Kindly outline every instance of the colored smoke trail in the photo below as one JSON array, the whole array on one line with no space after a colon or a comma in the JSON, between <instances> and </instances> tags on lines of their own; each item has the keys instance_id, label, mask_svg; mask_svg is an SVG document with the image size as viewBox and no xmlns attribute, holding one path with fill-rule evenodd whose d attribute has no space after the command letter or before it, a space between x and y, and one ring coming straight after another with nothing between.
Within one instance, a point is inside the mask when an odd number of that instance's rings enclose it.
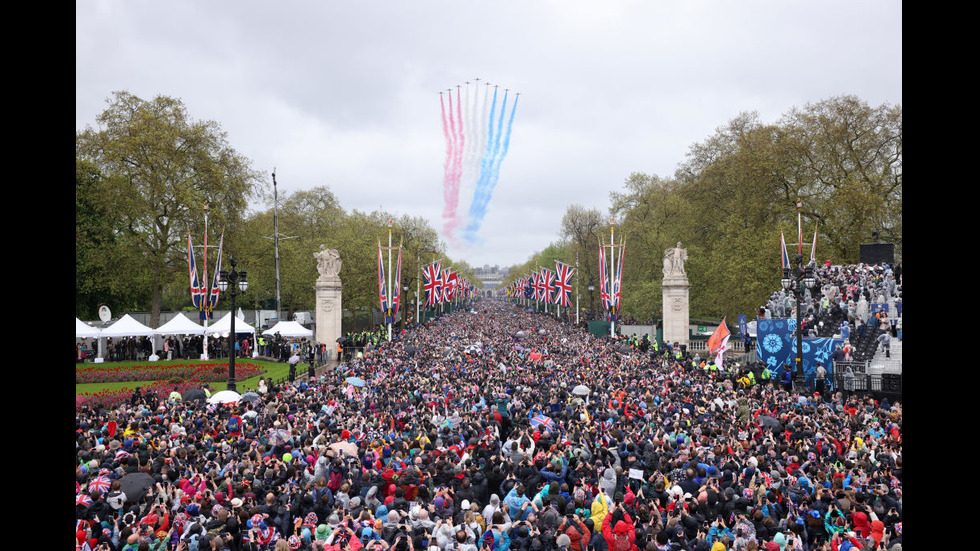
<instances>
[{"instance_id":1,"label":"colored smoke trail","mask_svg":"<svg viewBox=\"0 0 980 551\"><path fill-rule=\"evenodd\" d=\"M453 242L458 243L456 233L465 225L464 237L470 243L475 242L494 189L498 180L501 163L507 155L517 102L515 98L505 125L508 103L510 99L506 89L501 103L496 85L491 98L488 83L481 83L477 78L477 85L471 90L468 81L464 90L462 85L457 86L456 102L453 106L452 89L448 91L448 109L446 103L445 92L439 93L444 137L446 141L446 150L443 168L444 173L443 184L444 205L443 216L443 235ZM465 215L459 208L459 198L462 193L472 196L472 202ZM480 94L479 84L485 84L484 93Z\"/></svg>"},{"instance_id":2,"label":"colored smoke trail","mask_svg":"<svg viewBox=\"0 0 980 551\"><path fill-rule=\"evenodd\" d=\"M510 138L517 102L515 98L511 111L506 130L506 134L501 145L501 138L503 134L503 123L507 105L507 92L504 98L498 121L496 134L493 136L493 119L490 120L491 136L488 140L487 153L484 158L485 162L469 210L470 219L465 231L465 238L472 243L476 243L476 235L486 214L488 205L499 177L500 166L509 149Z\"/></svg>"}]
</instances>

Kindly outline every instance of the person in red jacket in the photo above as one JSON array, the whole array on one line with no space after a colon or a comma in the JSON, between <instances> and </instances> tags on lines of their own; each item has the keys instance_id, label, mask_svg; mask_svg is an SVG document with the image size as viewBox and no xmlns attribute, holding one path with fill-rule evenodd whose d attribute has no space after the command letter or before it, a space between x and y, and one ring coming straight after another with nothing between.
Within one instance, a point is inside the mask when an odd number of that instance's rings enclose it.
<instances>
[{"instance_id":1,"label":"person in red jacket","mask_svg":"<svg viewBox=\"0 0 980 551\"><path fill-rule=\"evenodd\" d=\"M572 551L585 551L588 544L591 539L591 532L580 517L573 513L565 516L558 528L558 533L563 533L569 537L570 541L569 549ZM572 510L575 504L571 504Z\"/></svg>"},{"instance_id":2,"label":"person in red jacket","mask_svg":"<svg viewBox=\"0 0 980 551\"><path fill-rule=\"evenodd\" d=\"M613 504L612 503L608 513L603 520L602 529L602 533L606 541L609 551L638 551L638 547L635 544L635 526L631 518L625 511Z\"/></svg>"}]
</instances>

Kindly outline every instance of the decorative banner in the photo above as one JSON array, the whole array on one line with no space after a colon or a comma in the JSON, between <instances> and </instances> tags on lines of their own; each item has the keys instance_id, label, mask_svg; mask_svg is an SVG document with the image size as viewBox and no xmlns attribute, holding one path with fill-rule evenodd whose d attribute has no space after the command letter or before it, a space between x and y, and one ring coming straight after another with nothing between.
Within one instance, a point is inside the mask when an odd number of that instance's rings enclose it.
<instances>
[{"instance_id":1,"label":"decorative banner","mask_svg":"<svg viewBox=\"0 0 980 551\"><path fill-rule=\"evenodd\" d=\"M398 249L398 254L395 274L395 278L393 282L391 306L392 310L390 315L392 319L396 318L399 312L401 296L401 282L402 254L401 245Z\"/></svg>"},{"instance_id":2,"label":"decorative banner","mask_svg":"<svg viewBox=\"0 0 980 551\"><path fill-rule=\"evenodd\" d=\"M796 357L796 339L793 335L796 325L796 319L784 319L758 320L757 328L758 352L759 357L771 371L777 371L780 375L784 364L794 365ZM843 339L823 338L803 338L803 363L804 373L808 376L812 376L816 369L817 362L821 362L828 372L832 374L832 355L836 345L843 345Z\"/></svg>"}]
</instances>

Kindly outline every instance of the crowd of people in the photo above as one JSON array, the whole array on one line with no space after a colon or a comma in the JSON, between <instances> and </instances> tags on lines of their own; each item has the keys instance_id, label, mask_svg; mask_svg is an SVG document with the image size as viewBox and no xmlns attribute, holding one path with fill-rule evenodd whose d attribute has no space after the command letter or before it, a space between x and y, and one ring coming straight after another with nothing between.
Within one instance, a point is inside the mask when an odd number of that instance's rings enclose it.
<instances>
[{"instance_id":1,"label":"crowd of people","mask_svg":"<svg viewBox=\"0 0 980 551\"><path fill-rule=\"evenodd\" d=\"M383 551L530 551L793 550L902 549L902 406L872 396L801 392L776 384L747 384L740 369L723 370L670 348L592 335L580 328L502 301L488 300L399 333L392 342L382 340L316 377L261 388L257 399L224 406L138 395L117 409L76 411L76 548L118 551L176 549Z\"/></svg>"}]
</instances>

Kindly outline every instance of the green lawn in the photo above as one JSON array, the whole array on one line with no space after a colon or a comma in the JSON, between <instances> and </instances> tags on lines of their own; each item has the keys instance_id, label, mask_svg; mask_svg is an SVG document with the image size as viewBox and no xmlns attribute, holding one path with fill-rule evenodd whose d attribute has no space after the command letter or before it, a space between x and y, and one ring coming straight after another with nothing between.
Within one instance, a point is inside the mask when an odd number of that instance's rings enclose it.
<instances>
[{"instance_id":1,"label":"green lawn","mask_svg":"<svg viewBox=\"0 0 980 551\"><path fill-rule=\"evenodd\" d=\"M147 386L152 381L129 381L127 382L96 384L76 384L76 394L89 393L97 393L105 390L114 391L126 389L133 390L137 386ZM282 363L250 359L244 360L236 357L236 366L242 363L252 363L265 369L264 376L269 380L273 381L282 379L288 376L289 367L287 363ZM145 365L150 362L105 362L101 364L88 363L82 364L76 364L76 370L80 368L87 368L99 366L104 367L117 367L122 366ZM237 388L240 393L257 388L259 376L247 379L237 381ZM198 360L174 360L153 362L158 365L174 365L194 363L205 363ZM210 383L211 388L217 391L226 389L226 381ZM301 365L297 370L305 373L306 365ZM211 360L215 363L227 363L227 358L220 361Z\"/></svg>"}]
</instances>

